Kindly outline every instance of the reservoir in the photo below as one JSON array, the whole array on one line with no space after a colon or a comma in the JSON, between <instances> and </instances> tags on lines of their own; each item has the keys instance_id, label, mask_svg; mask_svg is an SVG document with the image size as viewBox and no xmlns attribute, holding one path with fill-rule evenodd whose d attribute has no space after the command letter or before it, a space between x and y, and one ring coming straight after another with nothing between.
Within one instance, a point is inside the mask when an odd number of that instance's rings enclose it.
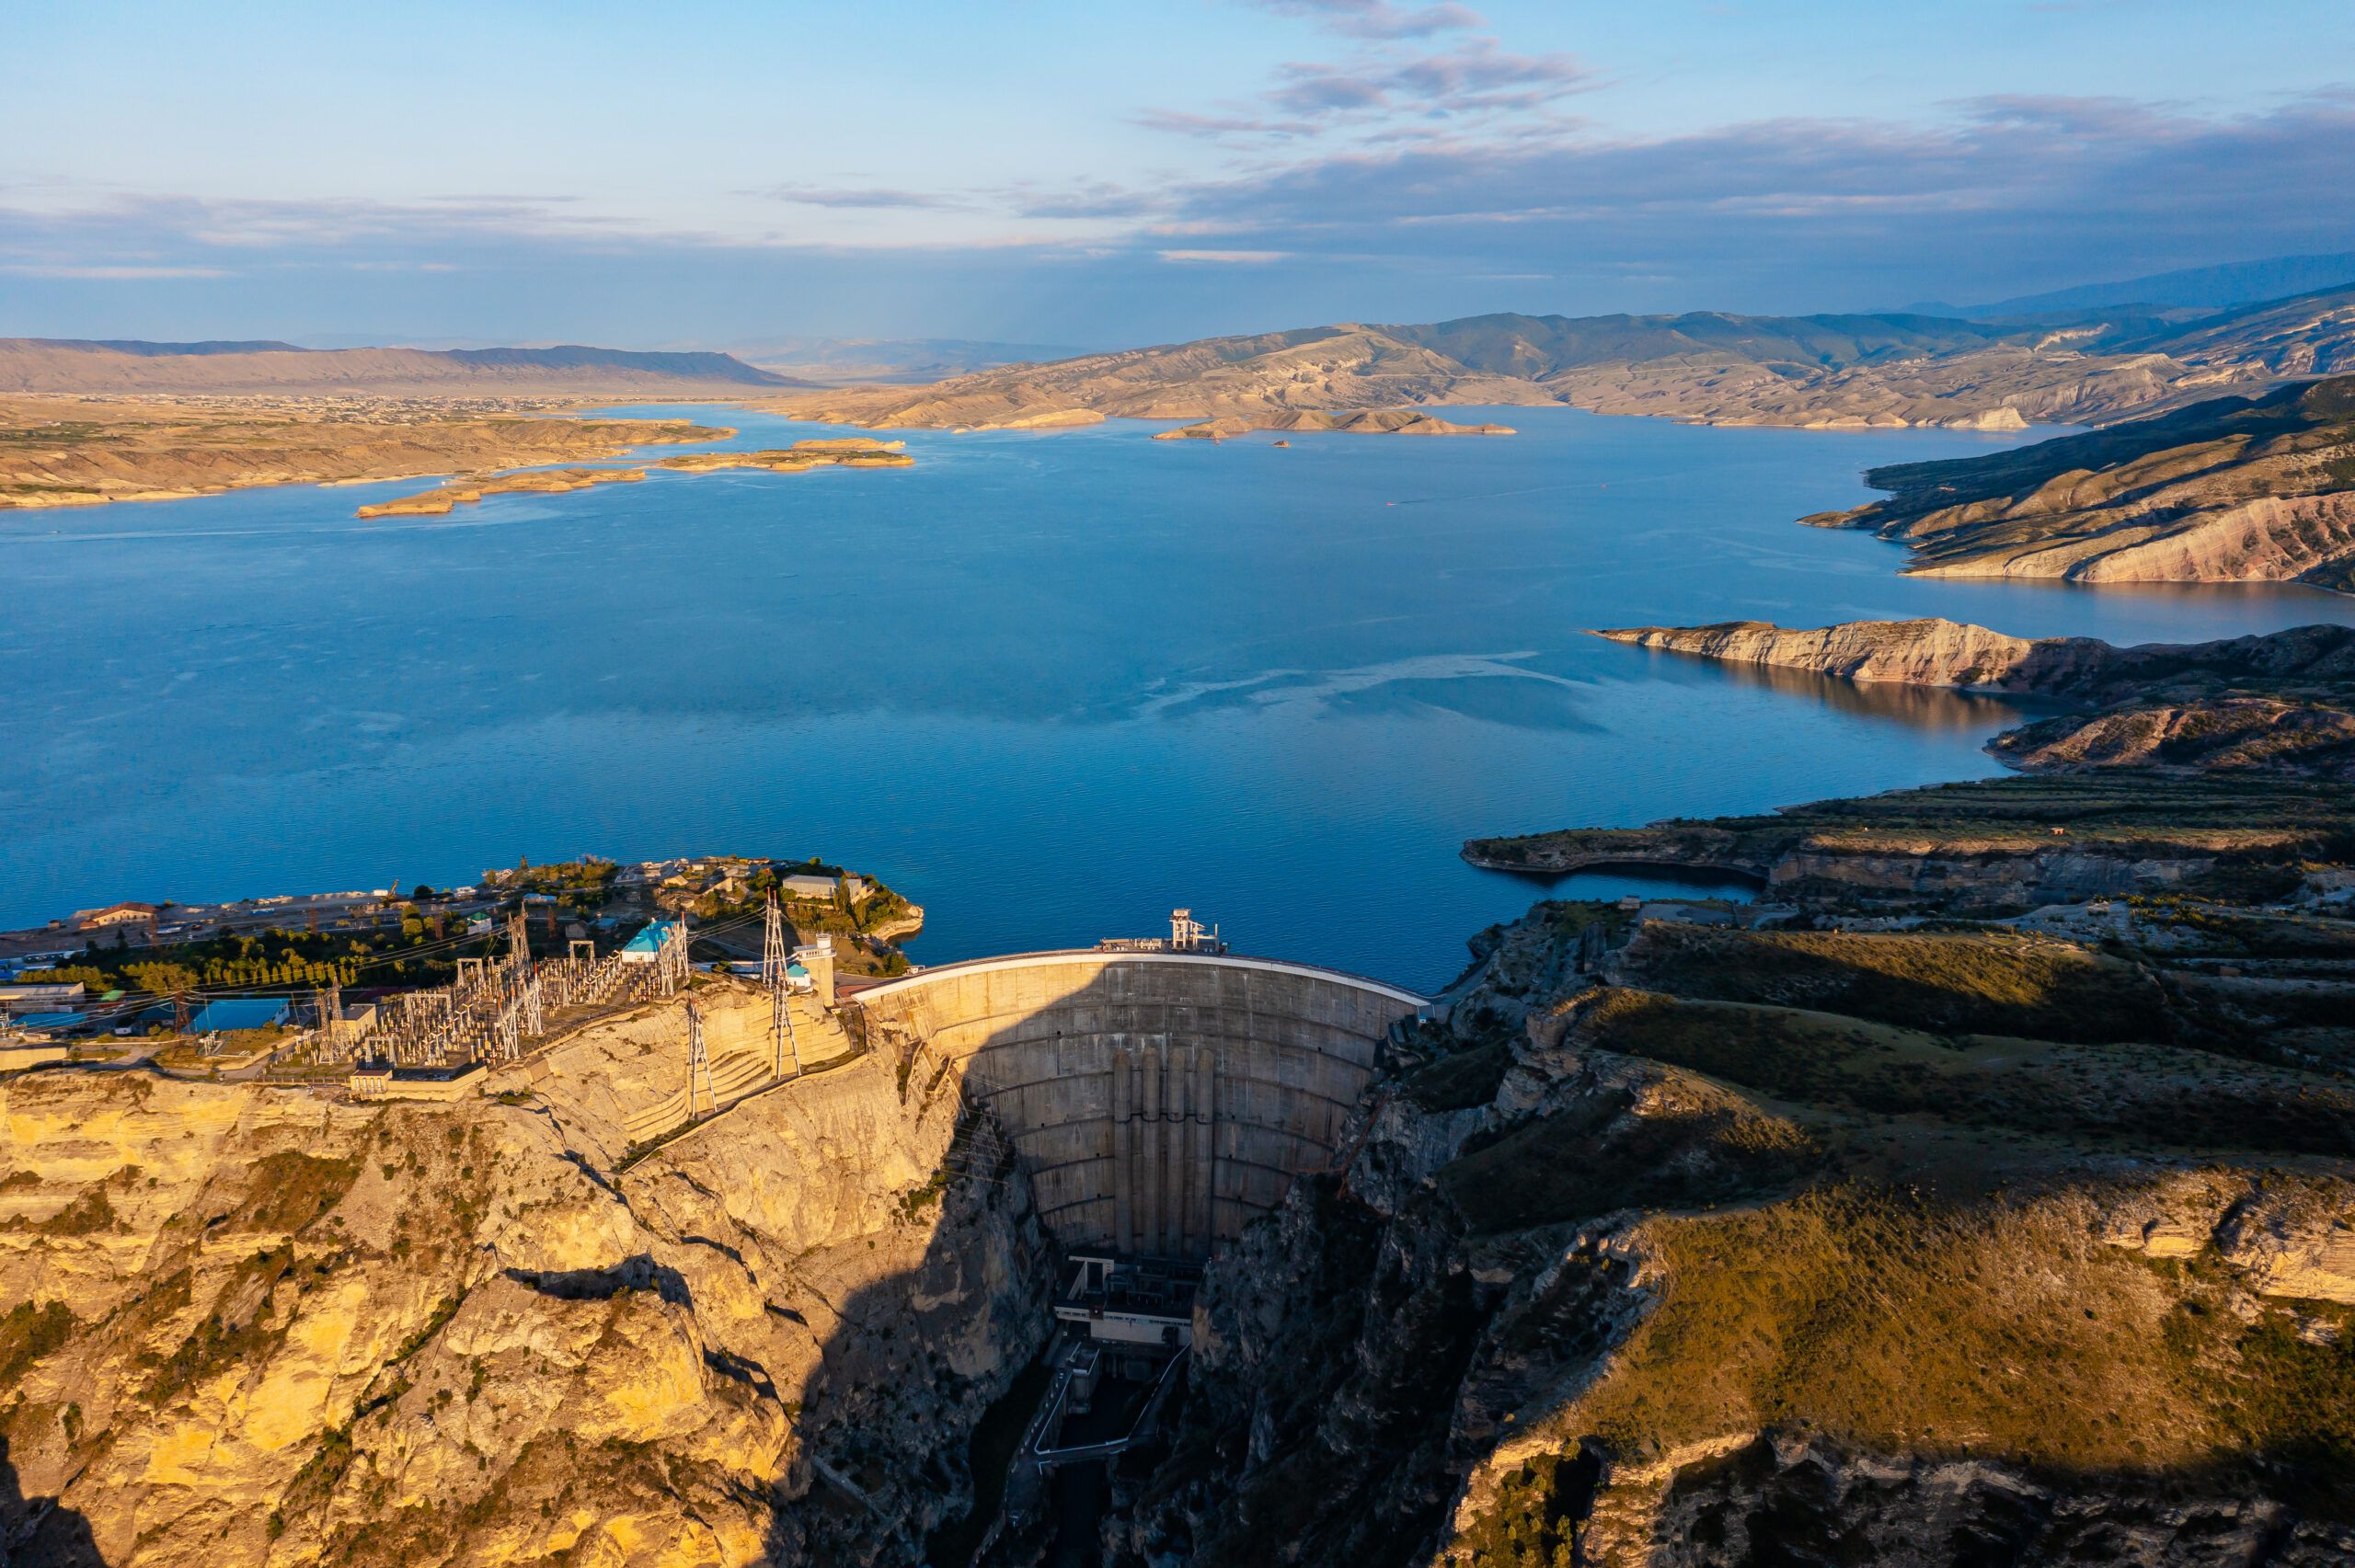
<instances>
[{"instance_id":1,"label":"reservoir","mask_svg":"<svg viewBox=\"0 0 2355 1568\"><path fill-rule=\"evenodd\" d=\"M474 879L485 866L598 853L626 860L724 852L825 857L881 877L928 911L910 956L925 964L1163 931L1173 905L1218 921L1234 949L1338 967L1428 991L1463 967L1465 937L1549 891L1457 859L1465 837L1742 811L2002 771L1979 748L2021 713L2006 702L1717 668L1581 636L1588 626L1947 616L2016 635L2184 642L2355 617L2355 599L2292 587L2108 588L1901 578L1900 546L1791 521L1868 499L1864 467L1993 451L2019 436L1715 429L1522 407L1448 412L1516 426L1512 438L1310 435L1158 442L1135 420L1058 432L906 432L911 470L672 474L560 496L499 495L438 518L354 520L353 508L424 489L419 481L0 515L0 925L21 926L121 898L191 900ZM715 407L744 449L851 432ZM1554 889L1592 897L1658 885L1588 873Z\"/></svg>"}]
</instances>

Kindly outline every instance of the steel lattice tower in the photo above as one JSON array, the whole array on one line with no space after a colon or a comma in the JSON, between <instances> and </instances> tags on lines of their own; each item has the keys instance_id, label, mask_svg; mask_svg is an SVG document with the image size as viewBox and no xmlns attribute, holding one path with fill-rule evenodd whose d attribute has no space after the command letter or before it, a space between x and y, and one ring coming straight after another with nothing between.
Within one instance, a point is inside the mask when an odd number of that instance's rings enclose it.
<instances>
[{"instance_id":1,"label":"steel lattice tower","mask_svg":"<svg viewBox=\"0 0 2355 1568\"><path fill-rule=\"evenodd\" d=\"M686 1109L690 1120L696 1116L698 1076L703 1093L709 1098L714 1115L718 1109L705 1044L700 1011L691 998L686 1004L688 1022L688 1047Z\"/></svg>"},{"instance_id":2,"label":"steel lattice tower","mask_svg":"<svg viewBox=\"0 0 2355 1568\"><path fill-rule=\"evenodd\" d=\"M785 1058L789 1048L798 1078L802 1070L798 1050L798 1041L791 1021L787 969L789 959L785 941L782 908L774 891L770 893L766 904L762 979L772 1004L773 1077L782 1079Z\"/></svg>"}]
</instances>

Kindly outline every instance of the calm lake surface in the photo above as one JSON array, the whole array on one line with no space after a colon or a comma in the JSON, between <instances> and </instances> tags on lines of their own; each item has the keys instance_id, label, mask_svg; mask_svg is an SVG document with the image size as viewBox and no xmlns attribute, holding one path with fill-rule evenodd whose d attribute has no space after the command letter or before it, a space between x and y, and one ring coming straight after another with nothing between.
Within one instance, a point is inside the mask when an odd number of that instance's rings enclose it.
<instances>
[{"instance_id":1,"label":"calm lake surface","mask_svg":"<svg viewBox=\"0 0 2355 1568\"><path fill-rule=\"evenodd\" d=\"M1979 435L1702 429L1549 409L1473 410L1522 430L1500 440L1318 435L1158 443L1135 421L1055 433L909 434L913 470L672 475L560 497L499 496L438 519L353 520L354 507L419 490L418 481L0 516L0 658L13 699L0 715L0 925L23 925L120 898L203 900L295 891L472 881L485 866L596 853L626 860L720 851L825 856L879 876L927 908L920 963L1162 932L1173 904L1218 922L1239 951L1300 958L1432 990L1462 967L1465 938L1550 889L1460 863L1465 837L1728 812L2001 772L1979 747L2020 711L1999 701L1734 671L1582 637L1582 627L1760 618L1789 624L1938 613L2020 635L2187 641L2355 617L2355 600L2296 588L2092 589L1902 579L1900 547L1790 521L1866 499L1862 468L2018 444ZM707 410L752 449L833 432L736 410ZM1586 875L1554 887L1592 897L1663 885Z\"/></svg>"}]
</instances>

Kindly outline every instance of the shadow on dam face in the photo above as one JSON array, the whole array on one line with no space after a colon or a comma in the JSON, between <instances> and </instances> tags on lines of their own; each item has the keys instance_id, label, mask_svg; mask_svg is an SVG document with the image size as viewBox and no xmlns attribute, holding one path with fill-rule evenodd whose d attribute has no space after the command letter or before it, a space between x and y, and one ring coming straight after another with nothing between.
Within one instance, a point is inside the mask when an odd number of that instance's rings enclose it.
<instances>
[{"instance_id":1,"label":"shadow on dam face","mask_svg":"<svg viewBox=\"0 0 2355 1568\"><path fill-rule=\"evenodd\" d=\"M1378 1048L1393 1023L1415 1013L1428 999L1377 981L1303 965L1222 955L1086 951L1018 956L948 965L865 990L856 999L871 1048L898 1062L903 1077L929 1089L954 1073L968 1102L987 1107L1017 1149L1043 1222L1065 1249L1109 1249L1120 1253L1199 1259L1281 1201L1295 1176L1333 1163L1346 1116L1374 1071Z\"/></svg>"}]
</instances>

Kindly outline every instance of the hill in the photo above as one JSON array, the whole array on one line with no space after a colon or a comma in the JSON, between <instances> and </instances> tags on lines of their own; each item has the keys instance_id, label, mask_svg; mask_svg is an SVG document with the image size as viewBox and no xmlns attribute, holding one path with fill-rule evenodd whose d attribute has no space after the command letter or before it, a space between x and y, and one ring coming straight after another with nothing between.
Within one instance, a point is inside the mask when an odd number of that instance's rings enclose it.
<instances>
[{"instance_id":1,"label":"hill","mask_svg":"<svg viewBox=\"0 0 2355 1568\"><path fill-rule=\"evenodd\" d=\"M1905 315L1747 316L1720 313L1577 318L1500 314L1422 325L1338 324L993 368L919 386L841 388L767 404L792 416L878 427L972 427L1076 411L1149 418L1246 418L1283 409L1334 411L1438 404L1568 405L1597 412L1665 416L1701 423L1841 428L2019 429L2036 422L2104 424L2170 407L2229 385L2262 390L2287 379L2355 369L2355 286L2256 304L2185 323L2146 307L1993 322Z\"/></svg>"},{"instance_id":2,"label":"hill","mask_svg":"<svg viewBox=\"0 0 2355 1568\"><path fill-rule=\"evenodd\" d=\"M731 394L815 385L751 366L726 354L640 352L580 346L444 350L385 348L312 350L276 341L168 343L121 340L0 338L0 395L347 395L436 396Z\"/></svg>"},{"instance_id":3,"label":"hill","mask_svg":"<svg viewBox=\"0 0 2355 1568\"><path fill-rule=\"evenodd\" d=\"M1916 554L1905 571L1926 576L2046 578L2082 581L2303 581L2344 591L2355 588L2355 375L2279 386L2258 396L2222 396L2099 430L1976 458L1886 466L1867 471L1867 483L1892 495L1860 508L1800 520L1816 526L1867 529L1909 544ZM2280 372L2309 363L2310 343L2249 349L2272 354Z\"/></svg>"}]
</instances>

